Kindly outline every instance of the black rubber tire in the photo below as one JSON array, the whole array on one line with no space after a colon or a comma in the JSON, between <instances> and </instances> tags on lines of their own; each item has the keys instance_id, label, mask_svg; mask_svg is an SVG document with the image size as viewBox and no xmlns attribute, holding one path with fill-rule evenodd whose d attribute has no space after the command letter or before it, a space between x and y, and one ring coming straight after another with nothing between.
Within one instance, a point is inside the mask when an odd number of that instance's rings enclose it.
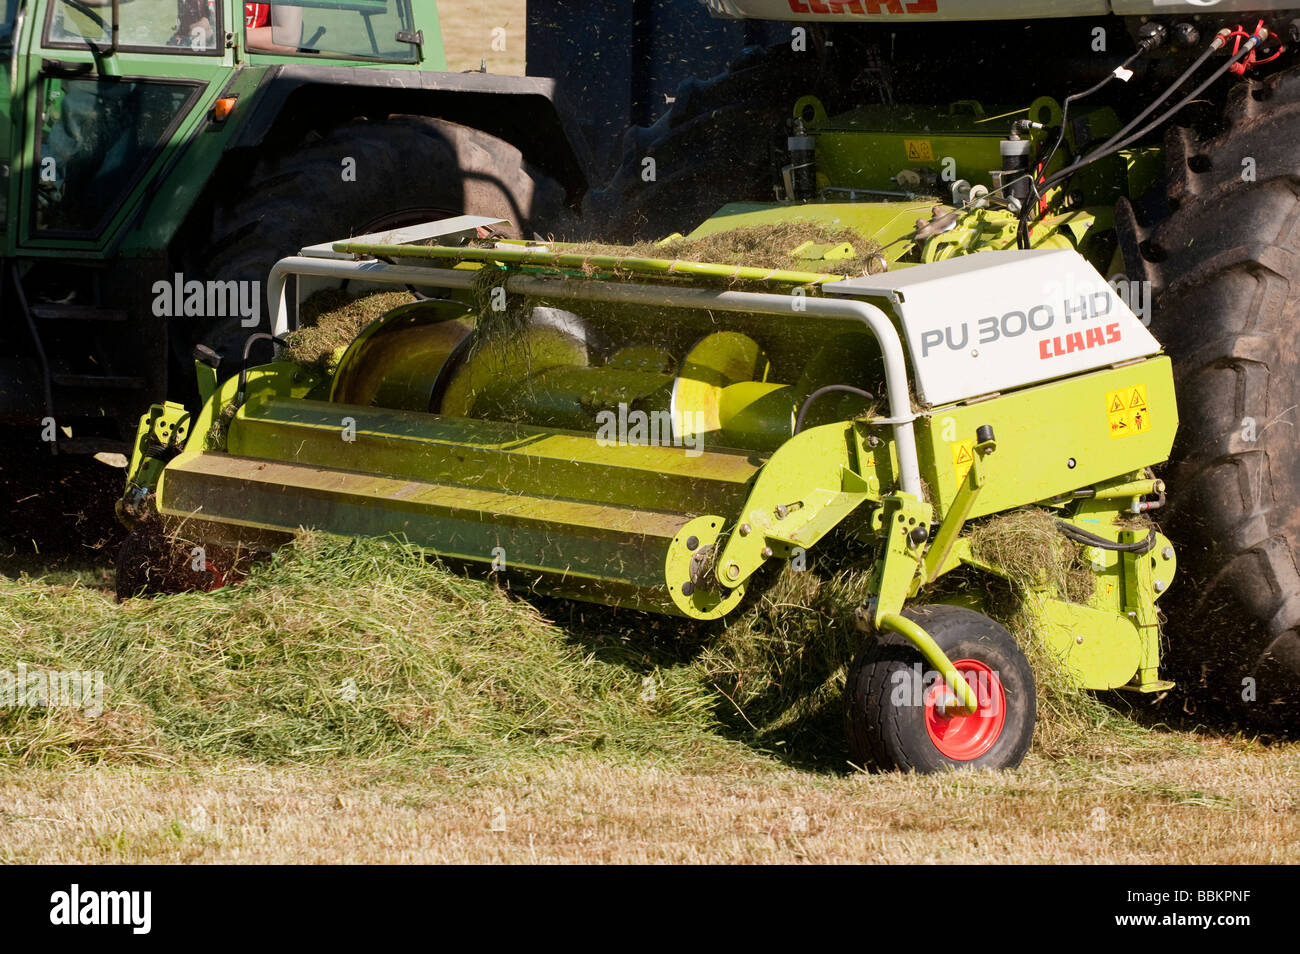
<instances>
[{"instance_id":1,"label":"black rubber tire","mask_svg":"<svg viewBox=\"0 0 1300 954\"><path fill-rule=\"evenodd\" d=\"M1183 129L1168 136L1170 215L1147 234L1139 231L1142 275L1154 284L1153 330L1174 359L1181 425L1169 470L1170 506L1162 521L1180 542L1180 582L1169 610L1172 672L1198 694L1227 704L1295 702L1300 669L1300 334L1300 122L1300 71L1290 70L1266 81L1238 84L1229 95L1222 132L1206 141ZM1254 182L1242 175L1253 168Z\"/></svg>"},{"instance_id":2,"label":"black rubber tire","mask_svg":"<svg viewBox=\"0 0 1300 954\"><path fill-rule=\"evenodd\" d=\"M917 664L923 673L929 670L920 653L905 639L889 631L878 634L859 655L848 671L844 702L846 734L853 763L877 771L897 770L930 773L956 769L1011 769L1020 765L1031 744L1036 717L1035 683L1029 662L1009 631L993 620L968 608L938 604L907 607L902 614L924 628L951 660L971 659L984 663L997 674L1005 695L1006 716L1002 729L989 751L970 761L956 761L940 752L926 729L924 701L912 690Z\"/></svg>"},{"instance_id":3,"label":"black rubber tire","mask_svg":"<svg viewBox=\"0 0 1300 954\"><path fill-rule=\"evenodd\" d=\"M480 130L425 116L395 116L378 120L359 119L346 122L323 134L313 133L291 151L261 158L235 200L213 211L209 244L191 259L191 272L203 279L265 280L274 262L306 245L446 215L472 214L507 218L515 228L502 230L514 235L568 231L574 222L562 185L532 167L517 148ZM199 338L222 354L224 365L250 332L234 319L206 328ZM355 159L355 181L343 181L344 158Z\"/></svg>"},{"instance_id":4,"label":"black rubber tire","mask_svg":"<svg viewBox=\"0 0 1300 954\"><path fill-rule=\"evenodd\" d=\"M652 126L631 128L623 137L621 161L608 187L589 196L587 206L605 241L655 240L675 232L689 232L726 202L773 200L770 144L782 134L797 97L817 88L823 65L816 55L791 53L788 44L770 49L749 48L720 75L704 80L690 78L681 83L670 109ZM654 181L643 179L643 161L648 157L655 161Z\"/></svg>"}]
</instances>

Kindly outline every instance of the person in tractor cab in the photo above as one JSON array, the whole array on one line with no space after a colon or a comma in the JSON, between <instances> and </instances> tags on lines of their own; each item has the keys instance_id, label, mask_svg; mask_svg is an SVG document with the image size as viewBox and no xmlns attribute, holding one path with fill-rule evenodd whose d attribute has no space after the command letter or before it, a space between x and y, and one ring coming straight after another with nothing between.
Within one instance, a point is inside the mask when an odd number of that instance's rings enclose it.
<instances>
[{"instance_id":1,"label":"person in tractor cab","mask_svg":"<svg viewBox=\"0 0 1300 954\"><path fill-rule=\"evenodd\" d=\"M255 51L296 53L299 49L298 42L301 36L302 11L298 7L282 5L273 5L269 3L244 3L246 49ZM200 48L211 48L212 21L211 0L180 0L180 24L188 24L172 41L177 44L188 43ZM289 43L276 42L276 37Z\"/></svg>"},{"instance_id":2,"label":"person in tractor cab","mask_svg":"<svg viewBox=\"0 0 1300 954\"><path fill-rule=\"evenodd\" d=\"M298 51L298 39L301 35L302 11L297 7L277 5L272 13L272 5L268 3L245 3L245 32L247 49L254 50L294 53ZM292 45L283 45L275 42L274 35L278 35L281 39L293 39Z\"/></svg>"}]
</instances>

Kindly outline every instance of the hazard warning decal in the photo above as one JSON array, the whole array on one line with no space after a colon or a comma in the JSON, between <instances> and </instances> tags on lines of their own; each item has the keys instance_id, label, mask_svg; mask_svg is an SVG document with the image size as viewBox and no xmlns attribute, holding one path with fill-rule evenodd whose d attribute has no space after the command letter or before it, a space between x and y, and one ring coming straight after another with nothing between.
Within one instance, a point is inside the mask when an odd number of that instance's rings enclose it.
<instances>
[{"instance_id":1,"label":"hazard warning decal","mask_svg":"<svg viewBox=\"0 0 1300 954\"><path fill-rule=\"evenodd\" d=\"M974 460L974 439L968 439L951 444L955 472L958 484L965 480Z\"/></svg>"},{"instance_id":2,"label":"hazard warning decal","mask_svg":"<svg viewBox=\"0 0 1300 954\"><path fill-rule=\"evenodd\" d=\"M918 161L929 162L934 160L932 145L929 140L917 140L905 139L904 143L907 160L912 161Z\"/></svg>"},{"instance_id":3,"label":"hazard warning decal","mask_svg":"<svg viewBox=\"0 0 1300 954\"><path fill-rule=\"evenodd\" d=\"M1112 439L1151 431L1151 424L1145 384L1138 384L1125 388L1107 392L1106 399L1109 432Z\"/></svg>"}]
</instances>

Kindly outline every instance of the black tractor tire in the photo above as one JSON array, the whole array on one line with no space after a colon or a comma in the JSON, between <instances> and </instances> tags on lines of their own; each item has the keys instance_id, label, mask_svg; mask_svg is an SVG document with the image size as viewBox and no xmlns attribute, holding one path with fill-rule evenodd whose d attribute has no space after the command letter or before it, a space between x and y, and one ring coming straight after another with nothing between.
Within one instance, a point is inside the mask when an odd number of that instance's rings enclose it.
<instances>
[{"instance_id":1,"label":"black tractor tire","mask_svg":"<svg viewBox=\"0 0 1300 954\"><path fill-rule=\"evenodd\" d=\"M1138 229L1141 274L1153 283L1153 331L1174 359L1180 427L1167 477L1171 503L1160 519L1180 544L1180 581L1167 601L1170 672L1190 690L1187 707L1202 714L1231 708L1254 716L1279 715L1294 721L1300 672L1300 178L1300 71L1291 70L1261 82L1239 83L1229 94L1223 128L1206 140L1185 129L1168 136L1170 215L1148 232Z\"/></svg>"},{"instance_id":2,"label":"black tractor tire","mask_svg":"<svg viewBox=\"0 0 1300 954\"><path fill-rule=\"evenodd\" d=\"M690 78L682 82L668 111L649 127L634 127L624 134L619 165L607 188L588 195L587 214L605 241L657 240L673 233L691 231L726 202L773 200L771 146L785 135L796 98L817 89L824 64L815 52L793 53L788 45L769 49L750 47L721 74L708 79ZM652 175L645 160L653 160Z\"/></svg>"},{"instance_id":3,"label":"black tractor tire","mask_svg":"<svg viewBox=\"0 0 1300 954\"><path fill-rule=\"evenodd\" d=\"M502 233L513 236L567 232L575 223L562 185L533 167L516 147L480 130L425 116L404 115L372 120L355 118L323 133L314 132L290 150L262 157L232 200L215 208L208 231L209 244L190 260L189 272L202 279L261 281L264 287L271 265L307 245L452 215L467 214L499 217L512 223ZM201 341L217 350L223 360L222 374L235 369L244 340L251 331L267 330L268 304L263 300L262 326L245 329L237 318L208 325L195 340L180 342L183 349Z\"/></svg>"},{"instance_id":4,"label":"black tractor tire","mask_svg":"<svg viewBox=\"0 0 1300 954\"><path fill-rule=\"evenodd\" d=\"M1031 744L1036 718L1035 682L1029 662L1011 634L996 621L965 607L937 604L908 607L902 614L924 628L977 691L982 706L975 715L945 717L934 707L935 697L950 692L939 675L931 671L921 655L906 639L890 631L877 634L849 668L845 690L845 727L852 763L877 771L899 770L932 773L957 769L1011 769L1020 765Z\"/></svg>"}]
</instances>

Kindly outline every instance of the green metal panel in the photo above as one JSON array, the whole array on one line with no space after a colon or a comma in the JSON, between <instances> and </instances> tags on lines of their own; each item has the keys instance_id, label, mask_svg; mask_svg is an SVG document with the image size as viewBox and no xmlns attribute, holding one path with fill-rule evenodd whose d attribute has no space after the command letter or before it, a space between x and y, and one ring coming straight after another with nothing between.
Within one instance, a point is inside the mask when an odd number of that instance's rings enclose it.
<instances>
[{"instance_id":1,"label":"green metal panel","mask_svg":"<svg viewBox=\"0 0 1300 954\"><path fill-rule=\"evenodd\" d=\"M816 135L817 172L826 185L887 190L899 188L891 178L902 169L927 168L948 176L948 182L963 178L973 183L991 185L990 171L1001 168L999 141L1005 137L1011 121L1028 113L1028 109L993 108L987 115L977 103L955 103L947 108L906 105L891 107L877 105L861 107L812 124L808 131ZM988 116L1003 117L993 122Z\"/></svg>"},{"instance_id":2,"label":"green metal panel","mask_svg":"<svg viewBox=\"0 0 1300 954\"><path fill-rule=\"evenodd\" d=\"M922 475L940 512L946 512L956 495L962 442L974 440L976 429L985 424L993 426L998 444L994 462L1000 477L985 486L975 504L972 517L1008 510L1128 474L1167 460L1178 422L1170 360L1162 355L1127 367L1103 370L1034 387L982 401L938 408L917 422L918 454ZM1143 431L1112 437L1112 419L1106 398L1114 391L1130 391L1137 386L1144 387L1149 414Z\"/></svg>"},{"instance_id":3,"label":"green metal panel","mask_svg":"<svg viewBox=\"0 0 1300 954\"><path fill-rule=\"evenodd\" d=\"M678 512L736 512L762 459L747 452L702 451L697 456L683 448L621 444L605 445L593 434L487 421L292 399L251 400L231 424L227 447L229 453L307 465L526 494ZM354 440L347 421L354 422Z\"/></svg>"},{"instance_id":4,"label":"green metal panel","mask_svg":"<svg viewBox=\"0 0 1300 954\"><path fill-rule=\"evenodd\" d=\"M1073 676L1080 688L1098 690L1115 689L1127 685L1138 671L1142 652L1142 644L1137 627L1125 616L1112 611L1055 600L1042 600L1034 609L1037 620L1035 633L1063 663L1063 668Z\"/></svg>"},{"instance_id":5,"label":"green metal panel","mask_svg":"<svg viewBox=\"0 0 1300 954\"><path fill-rule=\"evenodd\" d=\"M154 188L141 200L144 205L143 217L129 229L121 246L121 253L129 256L146 254L167 248L219 164L228 145L238 133L244 121L252 115L253 102L266 71L264 67L245 66L234 69L224 87L216 91L213 98L228 96L238 97L237 107L225 123L215 123L205 115L194 125L186 147L175 152L172 165L164 170Z\"/></svg>"}]
</instances>

